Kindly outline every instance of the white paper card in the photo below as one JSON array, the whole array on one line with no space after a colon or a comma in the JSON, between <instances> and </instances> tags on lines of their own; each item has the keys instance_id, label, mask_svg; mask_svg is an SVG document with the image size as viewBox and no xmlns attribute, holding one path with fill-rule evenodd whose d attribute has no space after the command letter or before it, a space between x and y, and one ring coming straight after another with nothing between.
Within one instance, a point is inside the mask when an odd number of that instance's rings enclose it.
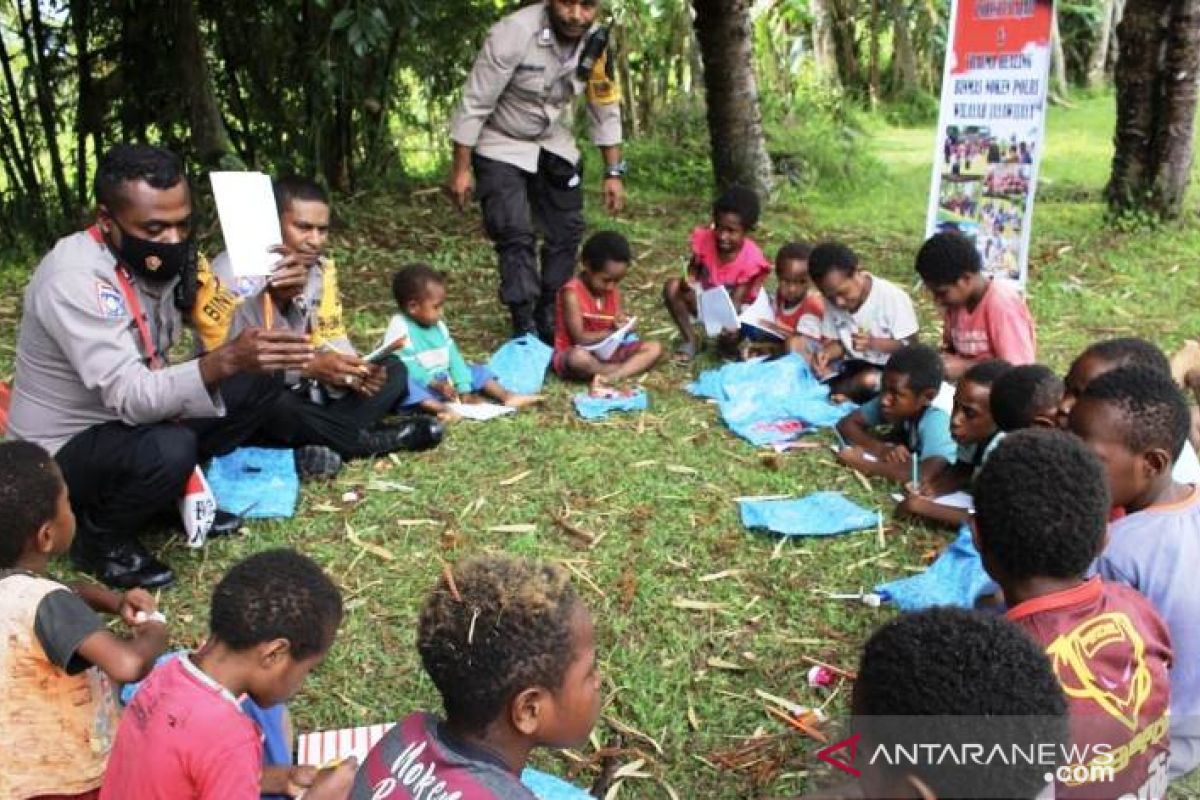
<instances>
[{"instance_id":1,"label":"white paper card","mask_svg":"<svg viewBox=\"0 0 1200 800\"><path fill-rule=\"evenodd\" d=\"M517 412L515 408L492 403L447 403L446 406L448 410L464 419L479 421L488 421Z\"/></svg>"},{"instance_id":2,"label":"white paper card","mask_svg":"<svg viewBox=\"0 0 1200 800\"><path fill-rule=\"evenodd\" d=\"M951 493L932 498L932 502L947 507L965 510L969 510L973 509L973 497L968 493L961 491ZM905 495L901 493L894 493L890 496L897 502L901 502L905 500Z\"/></svg>"},{"instance_id":3,"label":"white paper card","mask_svg":"<svg viewBox=\"0 0 1200 800\"><path fill-rule=\"evenodd\" d=\"M760 291L753 302L743 310L739 317L740 322L759 328L765 323L771 325L776 323L776 314L770 299L766 291ZM768 328L762 328L768 332L775 333Z\"/></svg>"},{"instance_id":4,"label":"white paper card","mask_svg":"<svg viewBox=\"0 0 1200 800\"><path fill-rule=\"evenodd\" d=\"M637 318L633 316L625 324L616 330L602 341L589 345L585 345L584 349L590 351L601 361L606 361L612 357L636 324Z\"/></svg>"},{"instance_id":5,"label":"white paper card","mask_svg":"<svg viewBox=\"0 0 1200 800\"><path fill-rule=\"evenodd\" d=\"M719 335L724 330L729 329L736 330L740 328L740 322L737 311L728 292L724 286L718 286L711 289L705 290L700 294L698 301L698 312L707 336L711 338Z\"/></svg>"},{"instance_id":6,"label":"white paper card","mask_svg":"<svg viewBox=\"0 0 1200 800\"><path fill-rule=\"evenodd\" d=\"M271 178L262 172L211 172L210 176L223 237L235 277L268 276L280 257L270 249L283 243Z\"/></svg>"},{"instance_id":7,"label":"white paper card","mask_svg":"<svg viewBox=\"0 0 1200 800\"><path fill-rule=\"evenodd\" d=\"M374 725L301 734L298 738L296 754L298 766L322 767L334 761L355 757L360 765L364 762L369 751L393 727L394 723Z\"/></svg>"}]
</instances>

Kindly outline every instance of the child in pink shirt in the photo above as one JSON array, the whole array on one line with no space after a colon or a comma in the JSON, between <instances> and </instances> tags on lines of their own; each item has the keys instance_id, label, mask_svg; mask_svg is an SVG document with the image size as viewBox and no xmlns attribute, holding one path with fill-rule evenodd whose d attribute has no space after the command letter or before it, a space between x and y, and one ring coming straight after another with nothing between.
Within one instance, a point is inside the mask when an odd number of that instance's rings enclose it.
<instances>
[{"instance_id":1,"label":"child in pink shirt","mask_svg":"<svg viewBox=\"0 0 1200 800\"><path fill-rule=\"evenodd\" d=\"M1036 337L1033 320L1023 297L1013 285L1003 280L990 280L982 274L982 260L973 243L961 234L948 232L936 234L923 245L916 258L916 270L944 313L942 350L947 380L955 381L974 364L988 359L1002 359L1015 366L1034 363L1036 359Z\"/></svg>"},{"instance_id":2,"label":"child in pink shirt","mask_svg":"<svg viewBox=\"0 0 1200 800\"><path fill-rule=\"evenodd\" d=\"M729 293L735 308L740 309L754 300L771 270L771 265L758 246L748 235L757 223L760 211L759 200L753 191L739 187L732 187L723 193L713 205L713 222L711 226L699 227L692 232L690 243L691 255L686 278L670 278L664 286L664 301L683 338L676 355L682 360L689 361L696 355L698 347L693 321L698 312L698 291L724 286ZM723 331L718 341L721 352L735 352L740 330L735 328Z\"/></svg>"},{"instance_id":3,"label":"child in pink shirt","mask_svg":"<svg viewBox=\"0 0 1200 800\"><path fill-rule=\"evenodd\" d=\"M264 709L285 701L299 689L309 673L326 657L342 618L341 592L314 562L294 551L282 549L259 553L234 566L215 588L210 613L211 638L197 651L169 661L148 677L121 719L100 796L101 800L259 800L262 765L261 732L240 709L240 697L247 694ZM310 787L295 786L310 800L345 800L356 766L352 761L335 769L319 771Z\"/></svg>"}]
</instances>

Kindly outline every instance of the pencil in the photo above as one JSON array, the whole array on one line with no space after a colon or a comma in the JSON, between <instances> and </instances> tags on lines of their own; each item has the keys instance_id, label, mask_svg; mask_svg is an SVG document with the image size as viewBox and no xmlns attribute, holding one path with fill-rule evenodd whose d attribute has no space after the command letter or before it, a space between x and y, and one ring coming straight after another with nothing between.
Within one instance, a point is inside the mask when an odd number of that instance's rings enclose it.
<instances>
[{"instance_id":1,"label":"pencil","mask_svg":"<svg viewBox=\"0 0 1200 800\"><path fill-rule=\"evenodd\" d=\"M582 316L586 318L610 322L615 321L615 316L602 314L583 312Z\"/></svg>"},{"instance_id":2,"label":"pencil","mask_svg":"<svg viewBox=\"0 0 1200 800\"><path fill-rule=\"evenodd\" d=\"M917 453L913 453L911 456L912 460L912 481L913 491L916 491L919 486L919 457Z\"/></svg>"}]
</instances>

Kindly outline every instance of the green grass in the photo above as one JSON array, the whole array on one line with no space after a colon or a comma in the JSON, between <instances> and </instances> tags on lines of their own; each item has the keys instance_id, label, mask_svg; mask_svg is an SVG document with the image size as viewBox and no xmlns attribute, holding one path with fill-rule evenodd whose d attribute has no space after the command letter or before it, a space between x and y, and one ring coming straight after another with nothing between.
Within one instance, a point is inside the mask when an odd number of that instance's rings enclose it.
<instances>
[{"instance_id":1,"label":"green grass","mask_svg":"<svg viewBox=\"0 0 1200 800\"><path fill-rule=\"evenodd\" d=\"M352 464L336 484L308 486L295 520L252 524L246 536L190 553L175 540L155 540L180 575L179 585L162 596L178 645L193 645L204 635L208 594L220 574L239 558L266 547L288 544L315 556L344 587L349 611L337 644L292 705L300 730L393 720L415 709L438 708L436 693L421 671L414 647L416 612L445 561L483 550L504 550L568 563L597 620L605 694L604 714L653 738L624 737L625 761L645 758L644 769L684 797L734 798L798 794L814 748L809 740L787 738L773 761L736 773L714 769L708 756L760 731L782 732L752 697L756 687L810 704L822 699L806 687L804 656L854 668L860 643L892 612L821 599L820 590L851 591L917 570L948 534L890 521L882 549L873 532L786 544L742 530L731 497L837 489L870 507L889 508L886 486L875 480L868 491L821 449L767 460L725 430L712 409L682 392L694 370L667 365L646 379L653 401L649 413L588 425L575 418L568 398L577 388L550 379L545 408L487 425L459 424L436 452ZM1120 234L1104 226L1101 198L1110 155L1112 97L1101 96L1050 114L1046 160L1033 225L1031 297L1044 361L1059 369L1090 339L1124 333L1148 335L1168 349L1200 331L1200 313L1186 290L1200 280L1200 232L1187 226ZM372 345L390 314L387 285L389 272L412 259L428 260L450 272L448 319L467 355L482 358L505 337L505 316L495 298L494 258L475 213L460 218L434 193L412 196L366 195L341 202L335 252L342 270L347 309L360 346ZM872 160L860 180L803 191L785 187L768 206L757 240L769 254L790 238L840 237L855 245L870 268L910 286L913 255L922 238L933 128L898 128L872 123L860 141ZM639 189L638 171L666 165L633 161L629 210L616 222L604 219L596 195L588 197L593 224L615 226L633 239L639 260L623 291L646 331L663 339L670 322L657 301L660 282L681 268L690 227L705 222L710 198L702 192ZM10 263L0 274L9 299L0 303L0 366L9 364L18 309L14 296L30 265ZM590 785L597 768L548 752L536 764ZM622 797L666 797L658 782L640 777L624 783ZM595 547L582 547L554 519L562 518L601 539ZM722 603L720 611L690 612L672 604L680 598ZM935 341L937 327L927 297L920 300L926 341ZM615 727L602 719L595 741L609 744ZM740 665L740 672L711 667L711 657ZM494 527L530 524L533 532L511 534ZM364 551L350 535L378 547ZM362 501L342 502L352 489Z\"/></svg>"}]
</instances>

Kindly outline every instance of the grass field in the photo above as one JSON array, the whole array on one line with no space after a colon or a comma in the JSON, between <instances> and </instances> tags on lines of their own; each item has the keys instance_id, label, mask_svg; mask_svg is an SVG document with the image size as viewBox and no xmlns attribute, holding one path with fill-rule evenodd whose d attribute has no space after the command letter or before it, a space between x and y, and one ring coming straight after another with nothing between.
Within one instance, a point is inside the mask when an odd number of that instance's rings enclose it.
<instances>
[{"instance_id":1,"label":"grass field","mask_svg":"<svg viewBox=\"0 0 1200 800\"><path fill-rule=\"evenodd\" d=\"M543 409L487 425L458 424L442 447L432 453L352 464L335 484L306 486L299 512L291 521L252 524L246 536L190 553L176 540L154 539L181 579L162 599L178 645L194 644L205 630L208 592L225 568L248 553L286 543L317 557L344 587L349 612L334 650L292 706L301 730L393 720L415 709L437 708L437 695L421 671L414 646L416 612L445 561L490 548L556 560L568 565L597 620L606 700L595 743L607 744L624 728L622 763L643 759L642 776L625 780L622 797L676 797L736 798L795 795L802 790L814 742L783 737L772 757L742 772L715 769L711 756L758 732L783 733L753 698L756 687L809 704L821 701L805 684L806 656L853 669L861 642L893 612L822 598L821 591L852 591L919 570L948 534L889 520L882 548L874 532L785 544L741 529L732 497L836 489L890 516L887 487L875 480L869 490L821 449L768 460L725 430L710 407L682 391L696 369L666 365L649 376L650 412L593 425L578 421L570 407L571 388L551 378ZM1089 340L1117 334L1146 334L1168 349L1200 331L1200 310L1187 290L1200 281L1200 232L1194 224L1121 234L1105 226L1101 199L1110 159L1112 97L1098 97L1050 114L1045 160L1033 225L1031 297L1043 360L1059 370ZM474 212L461 218L434 192L411 195L366 195L341 202L336 247L351 325L361 346L373 345L390 312L387 285L391 271L414 259L427 260L450 273L448 321L468 356L483 357L505 337L506 319L496 299L493 255ZM866 178L804 191L786 188L768 206L757 240L769 254L789 238L842 238L855 247L868 267L909 286L923 226L934 130L870 125L860 142L874 158ZM616 223L604 219L595 195L588 197L594 225L613 225L633 239L639 262L623 288L645 337L667 339L669 322L658 301L659 285L681 268L689 229L706 221L709 196L640 188L635 157L628 209ZM2 271L0 373L9 365L17 315L16 293L30 265L9 263ZM597 773L589 745L570 757L542 753L536 764L589 785ZM920 298L924 341L937 341L937 326L928 298ZM678 607L680 598L720 604L718 610L693 611ZM567 529L585 530L600 541L584 546ZM362 501L342 502L352 489Z\"/></svg>"}]
</instances>

